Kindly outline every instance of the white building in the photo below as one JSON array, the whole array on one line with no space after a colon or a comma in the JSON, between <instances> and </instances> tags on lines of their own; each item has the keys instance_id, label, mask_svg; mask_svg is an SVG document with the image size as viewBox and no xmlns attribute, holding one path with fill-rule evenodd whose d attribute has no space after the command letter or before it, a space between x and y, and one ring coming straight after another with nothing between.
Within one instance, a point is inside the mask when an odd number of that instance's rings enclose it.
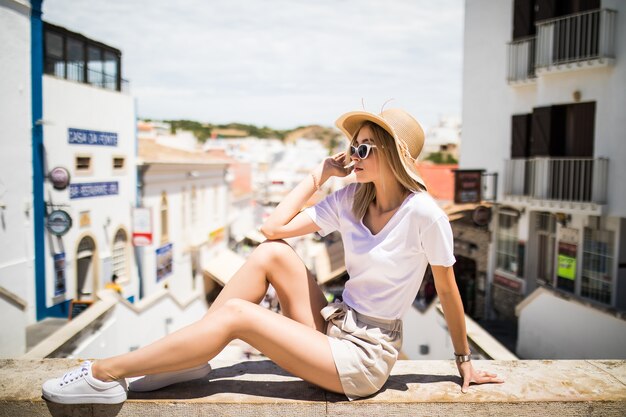
<instances>
[{"instance_id":1,"label":"white building","mask_svg":"<svg viewBox=\"0 0 626 417\"><path fill-rule=\"evenodd\" d=\"M0 52L3 56L1 117L6 134L2 138L0 177L3 208L0 266L2 333L2 354L15 356L25 352L25 326L48 317L68 317L72 300L93 301L96 293L116 274L123 289L123 296L132 300L137 294L138 284L130 246L131 210L135 203L135 119L133 98L125 91L126 83L121 77L121 52L117 49L41 20L41 0L29 2L8 0L0 5L0 29L3 41Z\"/></svg>"},{"instance_id":2,"label":"white building","mask_svg":"<svg viewBox=\"0 0 626 417\"><path fill-rule=\"evenodd\" d=\"M142 296L148 296L166 285L177 295L184 298L201 286L203 271L227 245L228 228L229 186L226 180L227 169L231 161L200 152L189 152L163 146L152 139L140 139L138 164L141 207L148 209L151 215L151 242L137 249L140 253L138 257L143 283Z\"/></svg>"},{"instance_id":3,"label":"white building","mask_svg":"<svg viewBox=\"0 0 626 417\"><path fill-rule=\"evenodd\" d=\"M26 347L25 327L28 321L33 321L36 314L34 300L34 266L31 157L32 141L31 129L33 125L31 91L31 30L29 2L15 0L0 2L0 54L2 61L0 83L0 122L3 132L0 138L0 346L0 356L5 357L23 353Z\"/></svg>"},{"instance_id":4,"label":"white building","mask_svg":"<svg viewBox=\"0 0 626 417\"><path fill-rule=\"evenodd\" d=\"M458 147L460 146L461 128L461 121L458 117L448 116L440 118L437 124L427 129L425 133L425 138L424 147L420 155L420 161L429 154L443 151L448 153L456 159L458 158Z\"/></svg>"},{"instance_id":5,"label":"white building","mask_svg":"<svg viewBox=\"0 0 626 417\"><path fill-rule=\"evenodd\" d=\"M463 134L460 169L481 169L498 174L498 195L491 227L493 235L487 290L487 315L515 320L515 305L539 288L542 293L519 306L518 355L528 358L585 358L606 357L608 351L615 352L611 357L626 357L623 341L614 335L626 334L624 315L626 308L626 195L621 179L626 177L626 148L622 131L626 120L626 41L626 2L617 0L562 1L554 0L466 0L463 87ZM567 309L557 307L564 300L570 305ZM607 350L598 349L599 344L612 346ZM592 327L594 338L586 337Z\"/></svg>"}]
</instances>

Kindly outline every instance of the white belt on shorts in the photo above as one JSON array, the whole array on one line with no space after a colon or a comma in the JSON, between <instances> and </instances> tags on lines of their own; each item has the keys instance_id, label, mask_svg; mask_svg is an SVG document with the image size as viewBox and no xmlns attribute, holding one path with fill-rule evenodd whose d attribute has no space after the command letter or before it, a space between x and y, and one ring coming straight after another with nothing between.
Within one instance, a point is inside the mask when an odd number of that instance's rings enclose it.
<instances>
[{"instance_id":1,"label":"white belt on shorts","mask_svg":"<svg viewBox=\"0 0 626 417\"><path fill-rule=\"evenodd\" d=\"M368 325L391 331L402 331L402 321L399 319L384 319L371 317L360 313L350 307L343 302L336 302L328 305L321 310L322 315L326 321L330 321L337 322L342 321L341 328L347 332L350 333L354 332L358 327L356 322L357 320Z\"/></svg>"}]
</instances>

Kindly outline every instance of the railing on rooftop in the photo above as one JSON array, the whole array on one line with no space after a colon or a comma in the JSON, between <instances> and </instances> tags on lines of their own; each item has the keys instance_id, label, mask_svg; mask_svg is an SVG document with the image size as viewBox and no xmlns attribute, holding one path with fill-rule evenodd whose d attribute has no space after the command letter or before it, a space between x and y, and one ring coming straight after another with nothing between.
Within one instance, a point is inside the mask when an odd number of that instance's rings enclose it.
<instances>
[{"instance_id":1,"label":"railing on rooftop","mask_svg":"<svg viewBox=\"0 0 626 417\"><path fill-rule=\"evenodd\" d=\"M86 68L83 63L69 62L65 63L61 62L57 62L53 71L48 74L71 81L88 84L97 87L113 91L129 92L129 81L123 78L119 78L113 73Z\"/></svg>"},{"instance_id":2,"label":"railing on rooftop","mask_svg":"<svg viewBox=\"0 0 626 417\"><path fill-rule=\"evenodd\" d=\"M539 157L528 159L512 159L505 162L504 195L524 196L534 199L579 202L591 202L599 204L605 204L607 195L608 169L608 158L557 158Z\"/></svg>"}]
</instances>

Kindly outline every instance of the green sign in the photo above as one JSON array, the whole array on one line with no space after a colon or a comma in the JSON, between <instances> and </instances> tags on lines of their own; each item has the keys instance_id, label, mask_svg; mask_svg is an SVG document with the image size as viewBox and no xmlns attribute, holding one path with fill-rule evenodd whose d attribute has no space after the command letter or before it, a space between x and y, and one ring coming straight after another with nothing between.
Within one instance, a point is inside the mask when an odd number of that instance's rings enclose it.
<instances>
[{"instance_id":1,"label":"green sign","mask_svg":"<svg viewBox=\"0 0 626 417\"><path fill-rule=\"evenodd\" d=\"M576 258L562 254L558 254L558 277L574 280L576 275Z\"/></svg>"}]
</instances>

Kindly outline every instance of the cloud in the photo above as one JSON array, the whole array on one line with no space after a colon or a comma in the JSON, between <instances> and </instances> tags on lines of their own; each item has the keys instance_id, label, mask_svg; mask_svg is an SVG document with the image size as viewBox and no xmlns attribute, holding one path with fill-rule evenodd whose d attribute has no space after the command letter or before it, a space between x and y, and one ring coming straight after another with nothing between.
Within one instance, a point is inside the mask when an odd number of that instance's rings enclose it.
<instances>
[{"instance_id":1,"label":"cloud","mask_svg":"<svg viewBox=\"0 0 626 417\"><path fill-rule=\"evenodd\" d=\"M121 49L123 53L123 74L131 83L131 90L138 100L138 111L141 116L156 118L184 117L214 122L240 121L287 127L311 123L330 124L342 112L360 106L361 96L376 110L388 98L395 97L398 104L414 112L427 125L435 122L439 114L460 114L463 0L428 1L424 0L318 0L276 0L258 1L242 0L122 1L92 0L86 3L67 0L44 0L44 19Z\"/></svg>"}]
</instances>

